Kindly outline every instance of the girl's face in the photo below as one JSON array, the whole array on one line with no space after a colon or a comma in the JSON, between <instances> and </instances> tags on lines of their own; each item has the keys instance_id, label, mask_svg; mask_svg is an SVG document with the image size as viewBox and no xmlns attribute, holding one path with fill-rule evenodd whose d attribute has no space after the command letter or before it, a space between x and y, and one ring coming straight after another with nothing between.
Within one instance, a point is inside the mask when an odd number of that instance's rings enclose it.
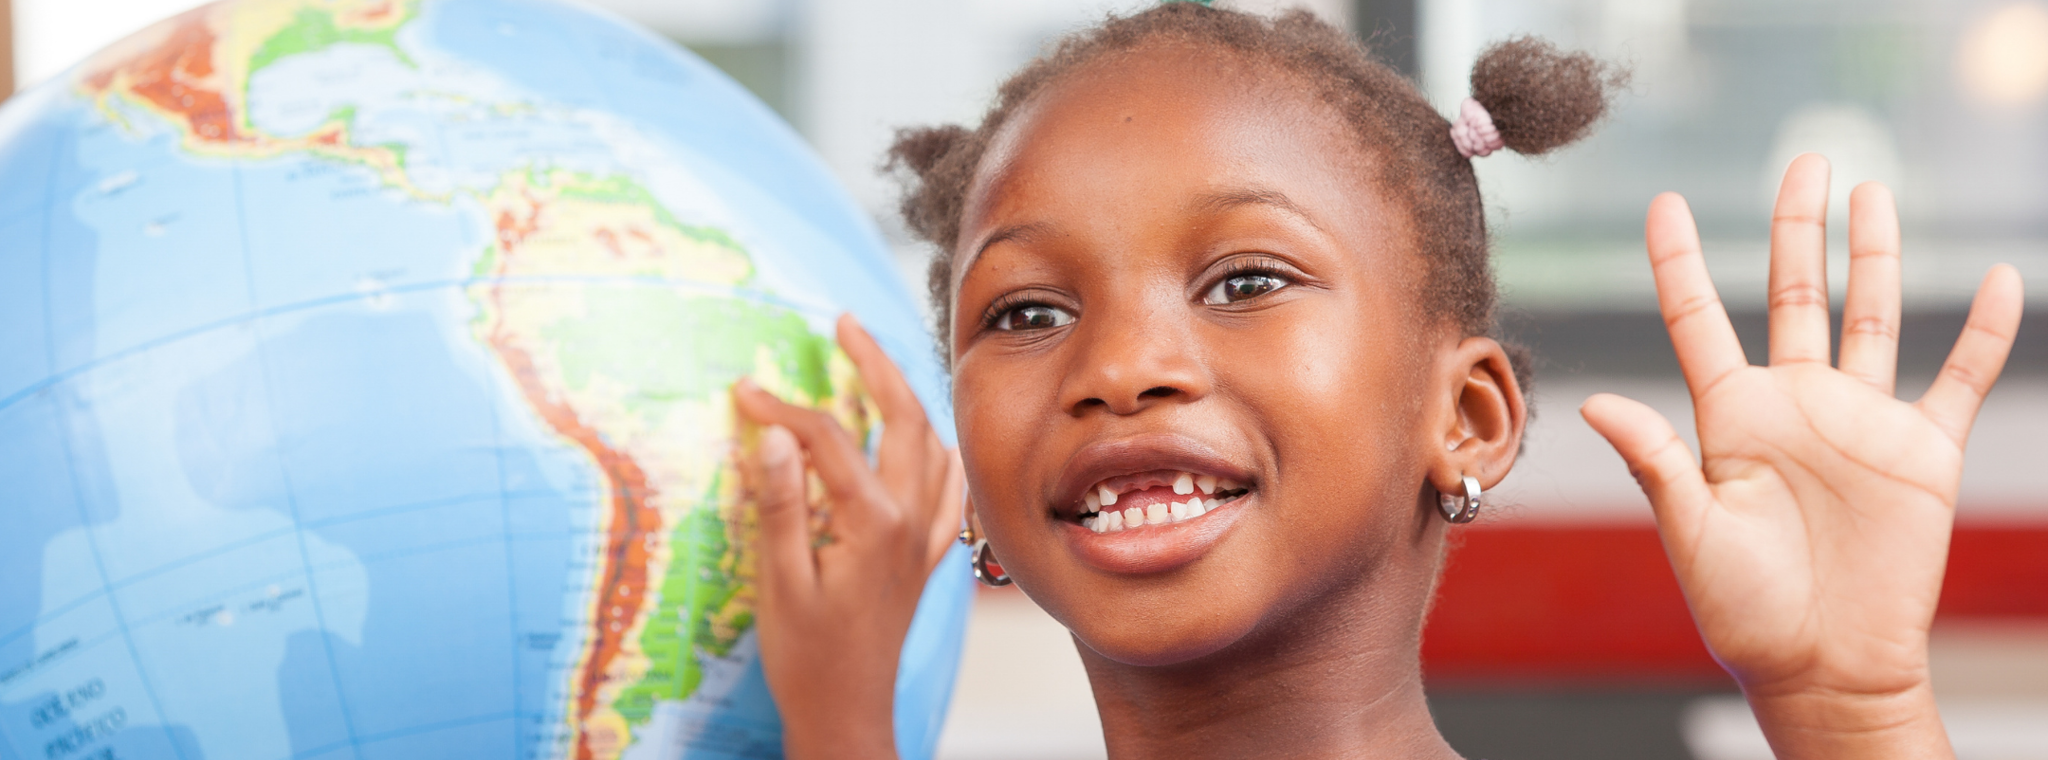
<instances>
[{"instance_id":1,"label":"girl's face","mask_svg":"<svg viewBox=\"0 0 2048 760\"><path fill-rule=\"evenodd\" d=\"M1293 76L1227 56L1182 47L1156 46L1094 62L1041 93L996 135L968 197L956 265L954 329L955 404L975 513L1007 573L1097 654L1132 666L1182 663L1311 618L1318 602L1370 598L1369 606L1419 621L1442 548L1431 483L1450 491L1462 473L1491 485L1506 471L1521 429L1521 402L1499 348L1429 318L1419 296L1425 265L1412 251L1409 219L1370 182L1376 165L1336 113Z\"/></svg>"}]
</instances>

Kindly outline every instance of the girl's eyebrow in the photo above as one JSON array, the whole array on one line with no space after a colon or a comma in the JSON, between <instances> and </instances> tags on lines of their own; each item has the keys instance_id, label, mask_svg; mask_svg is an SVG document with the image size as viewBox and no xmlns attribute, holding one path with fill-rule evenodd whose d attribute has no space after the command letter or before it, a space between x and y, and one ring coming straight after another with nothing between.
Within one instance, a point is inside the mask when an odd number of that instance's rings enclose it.
<instances>
[{"instance_id":1,"label":"girl's eyebrow","mask_svg":"<svg viewBox=\"0 0 2048 760\"><path fill-rule=\"evenodd\" d=\"M1014 241L1028 241L1052 231L1052 225L1044 222L1033 222L1024 224L1012 225L1001 228L994 232L968 254L965 261L956 265L955 270L958 274L956 280L963 279L978 261L983 252L998 243Z\"/></svg>"},{"instance_id":2,"label":"girl's eyebrow","mask_svg":"<svg viewBox=\"0 0 2048 760\"><path fill-rule=\"evenodd\" d=\"M1261 188L1244 188L1207 193L1197 197L1189 206L1194 212L1213 214L1248 205L1265 206L1279 210L1302 221L1322 234L1329 234L1311 215L1280 191ZM1015 241L1027 241L1053 231L1052 225L1045 222L1034 222L1003 227L991 234L968 254L965 261L956 266L957 278L963 281L986 250L999 243Z\"/></svg>"},{"instance_id":3,"label":"girl's eyebrow","mask_svg":"<svg viewBox=\"0 0 2048 760\"><path fill-rule=\"evenodd\" d=\"M1252 188L1207 193L1197 198L1190 207L1199 212L1216 213L1247 205L1260 205L1275 208L1298 218L1320 232L1327 233L1307 212L1281 192L1274 190Z\"/></svg>"}]
</instances>

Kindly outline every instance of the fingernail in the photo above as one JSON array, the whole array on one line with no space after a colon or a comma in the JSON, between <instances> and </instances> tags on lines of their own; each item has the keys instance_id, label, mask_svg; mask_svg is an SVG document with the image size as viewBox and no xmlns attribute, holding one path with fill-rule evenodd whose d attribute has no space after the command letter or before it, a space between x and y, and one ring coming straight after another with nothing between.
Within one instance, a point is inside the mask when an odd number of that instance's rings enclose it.
<instances>
[{"instance_id":1,"label":"fingernail","mask_svg":"<svg viewBox=\"0 0 2048 760\"><path fill-rule=\"evenodd\" d=\"M737 390L749 392L757 392L761 391L760 386L749 376L743 376L734 383L734 386Z\"/></svg>"},{"instance_id":2,"label":"fingernail","mask_svg":"<svg viewBox=\"0 0 2048 760\"><path fill-rule=\"evenodd\" d=\"M760 461L764 467L778 467L792 460L796 453L796 442L793 436L787 429L777 425L769 425L762 431L758 449Z\"/></svg>"}]
</instances>

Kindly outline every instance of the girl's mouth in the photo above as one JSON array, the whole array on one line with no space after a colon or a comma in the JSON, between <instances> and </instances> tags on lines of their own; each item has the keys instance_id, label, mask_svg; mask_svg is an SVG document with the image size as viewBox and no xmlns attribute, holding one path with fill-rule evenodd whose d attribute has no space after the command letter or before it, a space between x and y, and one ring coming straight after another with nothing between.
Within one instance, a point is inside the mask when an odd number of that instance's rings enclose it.
<instances>
[{"instance_id":1,"label":"girl's mouth","mask_svg":"<svg viewBox=\"0 0 2048 760\"><path fill-rule=\"evenodd\" d=\"M1173 470L1159 470L1110 478L1091 485L1085 492L1078 508L1069 519L1096 533L1115 533L1194 520L1249 493L1251 489L1238 481L1213 475Z\"/></svg>"},{"instance_id":2,"label":"girl's mouth","mask_svg":"<svg viewBox=\"0 0 2048 760\"><path fill-rule=\"evenodd\" d=\"M1256 514L1264 496L1263 479L1239 462L1250 457L1232 456L1199 439L1183 435L1156 434L1092 443L1071 456L1046 513L1061 540L1082 565L1116 575L1148 575L1168 572L1190 565L1217 547L1240 520Z\"/></svg>"}]
</instances>

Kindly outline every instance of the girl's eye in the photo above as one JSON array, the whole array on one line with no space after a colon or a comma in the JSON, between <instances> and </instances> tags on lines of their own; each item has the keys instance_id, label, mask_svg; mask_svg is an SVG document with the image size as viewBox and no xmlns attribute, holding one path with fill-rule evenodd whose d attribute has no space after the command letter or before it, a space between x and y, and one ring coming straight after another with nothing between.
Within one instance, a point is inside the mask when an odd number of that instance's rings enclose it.
<instances>
[{"instance_id":1,"label":"girl's eye","mask_svg":"<svg viewBox=\"0 0 2048 760\"><path fill-rule=\"evenodd\" d=\"M1226 278L1216 284L1204 297L1204 303L1210 305L1218 305L1242 301L1261 296L1282 288L1290 284L1285 279L1271 274L1259 273L1246 273Z\"/></svg>"},{"instance_id":2,"label":"girl's eye","mask_svg":"<svg viewBox=\"0 0 2048 760\"><path fill-rule=\"evenodd\" d=\"M1025 305L1004 312L996 321L994 328L998 330L1011 331L1039 330L1060 327L1071 323L1074 319L1072 314L1062 309L1045 305Z\"/></svg>"}]
</instances>

